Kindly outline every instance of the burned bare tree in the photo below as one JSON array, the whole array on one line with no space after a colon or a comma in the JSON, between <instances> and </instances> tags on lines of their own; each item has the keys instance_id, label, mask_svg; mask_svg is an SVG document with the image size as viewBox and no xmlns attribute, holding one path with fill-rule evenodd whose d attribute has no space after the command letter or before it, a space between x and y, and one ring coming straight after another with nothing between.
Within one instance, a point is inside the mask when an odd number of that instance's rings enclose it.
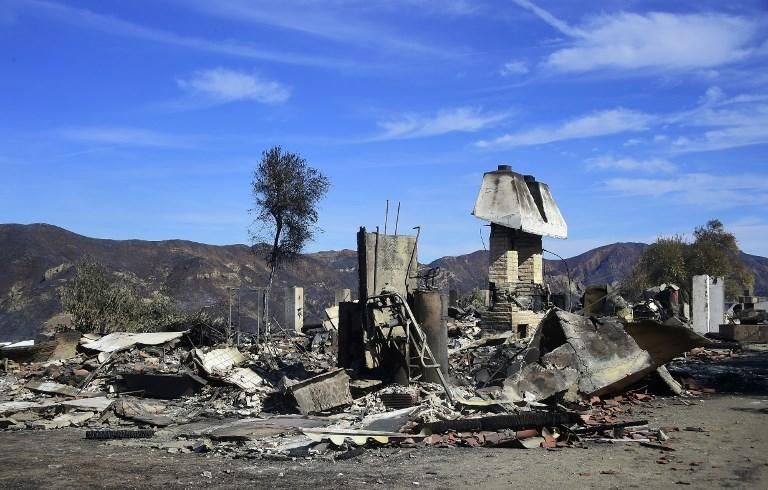
<instances>
[{"instance_id":1,"label":"burned bare tree","mask_svg":"<svg viewBox=\"0 0 768 490\"><path fill-rule=\"evenodd\" d=\"M317 205L327 192L330 185L328 179L318 170L308 165L305 159L294 153L283 151L279 145L263 152L252 182L252 192L255 206L252 211L255 215L254 226L251 231L252 243L258 243L267 238L271 244L266 258L270 268L267 290L264 300L264 315L276 272L281 265L301 252L307 243L311 241L317 231L318 212Z\"/></svg>"}]
</instances>

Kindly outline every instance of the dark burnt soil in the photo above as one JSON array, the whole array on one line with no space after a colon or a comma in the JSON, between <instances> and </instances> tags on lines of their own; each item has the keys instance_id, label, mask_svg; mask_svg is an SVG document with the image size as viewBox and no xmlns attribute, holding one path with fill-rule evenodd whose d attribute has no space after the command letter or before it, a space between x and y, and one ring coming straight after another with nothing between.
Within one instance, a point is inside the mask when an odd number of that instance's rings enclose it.
<instances>
[{"instance_id":1,"label":"dark burnt soil","mask_svg":"<svg viewBox=\"0 0 768 490\"><path fill-rule=\"evenodd\" d=\"M0 432L0 488L187 488L204 487L227 488L357 488L370 487L393 488L472 488L677 488L688 485L694 488L768 488L768 397L714 395L694 399L659 399L631 414L637 418L647 418L656 426L674 426L681 430L669 432L675 452L665 452L631 443L609 444L591 444L585 449L548 450L443 448L389 448L369 449L356 458L344 461L313 460L277 461L236 459L200 454L171 454L166 450L117 446L84 439L84 431L72 429L50 431Z\"/></svg>"}]
</instances>

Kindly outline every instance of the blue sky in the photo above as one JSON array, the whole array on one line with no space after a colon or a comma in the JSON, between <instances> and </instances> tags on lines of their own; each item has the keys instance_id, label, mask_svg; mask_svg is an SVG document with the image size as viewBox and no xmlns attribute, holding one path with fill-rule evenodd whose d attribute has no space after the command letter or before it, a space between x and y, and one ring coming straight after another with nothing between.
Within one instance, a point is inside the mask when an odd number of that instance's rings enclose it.
<instances>
[{"instance_id":1,"label":"blue sky","mask_svg":"<svg viewBox=\"0 0 768 490\"><path fill-rule=\"evenodd\" d=\"M248 242L251 174L263 150L275 144L300 154L330 177L332 187L321 208L322 233L309 250L354 248L357 226L383 226L385 201L401 202L400 233L422 226L421 260L482 249L488 228L470 214L483 172L503 163L548 183L569 225L569 240L550 240L546 247L568 257L616 241L651 241L661 234L686 233L715 216L725 222L747 252L768 256L768 9L764 0L673 2L604 0L599 2L418 0L300 0L260 1L234 0L74 1L4 0L0 12L0 222L49 222L85 235L108 238L187 239L218 244Z\"/></svg>"}]
</instances>

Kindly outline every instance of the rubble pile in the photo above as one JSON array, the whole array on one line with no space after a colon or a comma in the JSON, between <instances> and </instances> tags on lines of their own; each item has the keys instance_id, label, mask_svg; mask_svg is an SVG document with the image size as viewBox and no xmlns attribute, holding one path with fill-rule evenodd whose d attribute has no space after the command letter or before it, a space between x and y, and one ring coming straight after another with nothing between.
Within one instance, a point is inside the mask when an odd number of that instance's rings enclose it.
<instances>
[{"instance_id":1,"label":"rubble pile","mask_svg":"<svg viewBox=\"0 0 768 490\"><path fill-rule=\"evenodd\" d=\"M697 348L692 350L683 357L676 359L669 364L669 371L677 377L685 388L693 394L720 392L732 392L748 394L764 394L768 392L768 351L763 344L735 344L731 342L725 345L729 348Z\"/></svg>"},{"instance_id":2,"label":"rubble pile","mask_svg":"<svg viewBox=\"0 0 768 490\"><path fill-rule=\"evenodd\" d=\"M508 333L482 333L473 319L464 320L449 343L449 386L416 380L406 385L359 377L354 371L336 368L333 335L279 336L258 344L196 346L184 331L146 334L113 333L105 336L83 335L72 349L47 348L49 359L32 362L8 360L0 384L0 427L7 430L84 427L87 438L117 444L153 447L172 452L199 452L239 458L280 459L300 457L352 458L366 447L379 445L553 448L582 446L586 442L626 441L665 446L664 431L635 418L637 409L654 399L645 389L626 391L630 386L702 340L655 322L626 327L614 320L587 318L552 308L530 338L518 339ZM680 336L674 347L657 338L661 328L664 335ZM694 350L691 359L705 355L706 350Z\"/></svg>"},{"instance_id":3,"label":"rubble pile","mask_svg":"<svg viewBox=\"0 0 768 490\"><path fill-rule=\"evenodd\" d=\"M228 417L252 417L269 408L281 408L288 403L279 394L289 385L327 371L334 365L333 356L319 352L309 352L307 339L278 338L272 341L268 348L257 349L255 345L195 347L184 332L163 332L150 334L113 333L102 337L86 334L80 339L78 348L69 356L30 363L7 360L0 381L0 413L5 428L51 428L71 425L108 427L141 424L158 427L185 422L201 416Z\"/></svg>"}]
</instances>

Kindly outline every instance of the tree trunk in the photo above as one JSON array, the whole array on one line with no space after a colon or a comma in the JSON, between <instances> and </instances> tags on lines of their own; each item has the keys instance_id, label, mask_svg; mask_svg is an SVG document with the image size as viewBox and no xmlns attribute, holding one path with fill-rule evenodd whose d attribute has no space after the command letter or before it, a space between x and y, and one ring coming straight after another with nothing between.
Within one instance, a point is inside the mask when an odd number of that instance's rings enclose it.
<instances>
[{"instance_id":1,"label":"tree trunk","mask_svg":"<svg viewBox=\"0 0 768 490\"><path fill-rule=\"evenodd\" d=\"M265 337L269 338L271 331L269 324L269 320L268 305L274 278L280 257L279 250L279 242L283 227L281 220L276 220L276 230L272 250L270 256L270 272L266 289L264 294L262 307L263 323L265 331Z\"/></svg>"}]
</instances>

